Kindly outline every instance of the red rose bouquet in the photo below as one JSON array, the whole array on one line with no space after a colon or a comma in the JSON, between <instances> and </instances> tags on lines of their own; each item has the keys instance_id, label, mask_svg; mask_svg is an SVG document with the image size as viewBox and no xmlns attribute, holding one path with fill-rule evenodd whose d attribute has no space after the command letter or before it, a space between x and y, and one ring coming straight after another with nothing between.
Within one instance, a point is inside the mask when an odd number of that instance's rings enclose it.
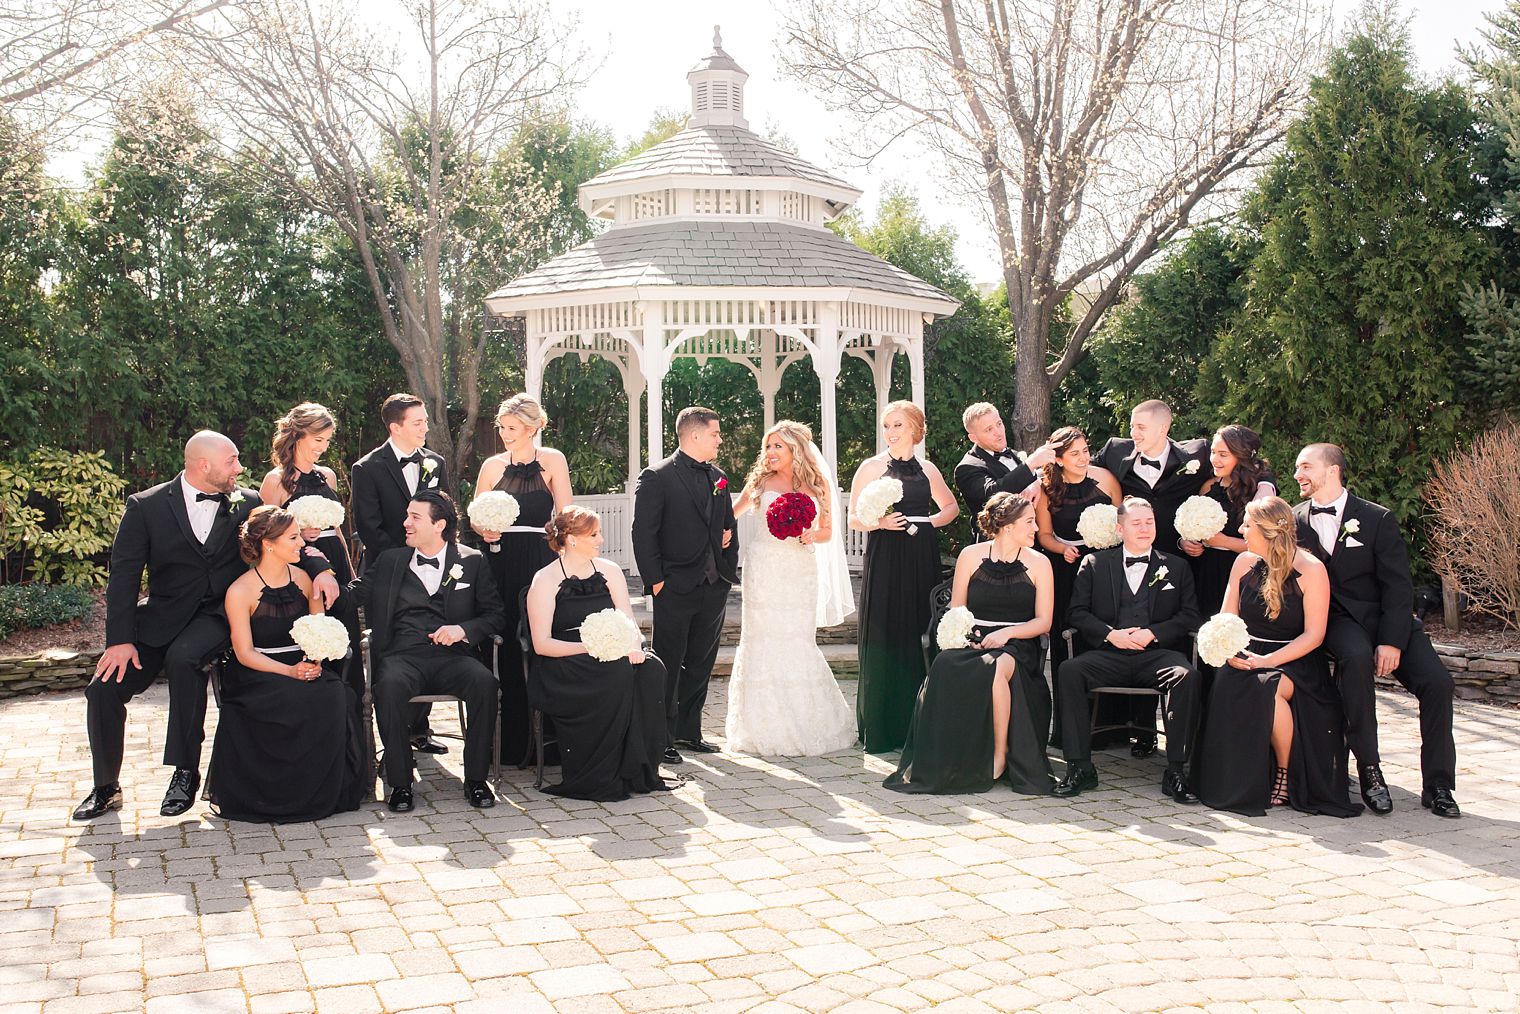
<instances>
[{"instance_id":1,"label":"red rose bouquet","mask_svg":"<svg viewBox=\"0 0 1520 1014\"><path fill-rule=\"evenodd\" d=\"M811 497L799 492L790 492L779 495L766 510L766 521L769 532L779 540L797 537L811 528L817 516L817 508Z\"/></svg>"}]
</instances>

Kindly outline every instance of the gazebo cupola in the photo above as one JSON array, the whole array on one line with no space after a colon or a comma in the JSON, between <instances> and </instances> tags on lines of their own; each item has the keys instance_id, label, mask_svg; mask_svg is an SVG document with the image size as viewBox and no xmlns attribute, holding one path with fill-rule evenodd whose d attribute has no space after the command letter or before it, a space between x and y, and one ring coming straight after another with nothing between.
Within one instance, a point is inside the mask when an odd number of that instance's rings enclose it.
<instances>
[{"instance_id":1,"label":"gazebo cupola","mask_svg":"<svg viewBox=\"0 0 1520 1014\"><path fill-rule=\"evenodd\" d=\"M910 358L913 399L923 403L923 324L956 309L954 298L834 234L825 226L859 199L860 190L749 130L744 113L746 73L724 49L715 30L713 50L688 75L692 105L688 124L679 133L580 185L577 201L589 216L609 223L606 231L488 295L489 312L525 317L525 388L540 399L546 365L560 355L601 356L618 366L629 400L629 484L641 468L639 397L648 392L647 451L650 461L664 455L662 393L664 377L676 358L724 358L743 364L757 380L767 426L774 422L774 399L786 368L807 360L820 378L819 443L827 459L837 468L835 389L845 354L866 361L872 372L879 406L888 398L892 359L899 350Z\"/></svg>"}]
</instances>

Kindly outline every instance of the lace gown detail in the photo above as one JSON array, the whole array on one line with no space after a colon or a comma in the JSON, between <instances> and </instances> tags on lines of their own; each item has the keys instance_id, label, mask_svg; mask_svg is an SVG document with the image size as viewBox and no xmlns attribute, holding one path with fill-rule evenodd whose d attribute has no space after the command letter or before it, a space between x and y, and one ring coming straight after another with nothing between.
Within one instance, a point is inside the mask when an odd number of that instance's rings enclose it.
<instances>
[{"instance_id":1,"label":"lace gown detail","mask_svg":"<svg viewBox=\"0 0 1520 1014\"><path fill-rule=\"evenodd\" d=\"M816 641L817 555L795 539L777 540L764 522L764 511L780 493L762 493L759 509L761 519L754 532L742 576L742 627L729 690L725 733L729 750L765 756L816 756L851 747L856 741L855 719Z\"/></svg>"},{"instance_id":2,"label":"lace gown detail","mask_svg":"<svg viewBox=\"0 0 1520 1014\"><path fill-rule=\"evenodd\" d=\"M1349 817L1362 812L1361 804L1350 803L1342 704L1321 648L1277 668L1246 671L1229 666L1219 667L1212 685L1193 769L1196 792L1207 805L1257 817L1269 808L1273 761L1270 741L1278 682L1285 674L1295 686L1289 706L1294 720L1288 767L1290 805L1304 812ZM1266 655L1304 633L1304 603L1296 572L1285 583L1279 616L1269 618L1262 588L1267 569L1263 560L1240 578L1239 613L1252 637L1251 652Z\"/></svg>"},{"instance_id":3,"label":"lace gown detail","mask_svg":"<svg viewBox=\"0 0 1520 1014\"><path fill-rule=\"evenodd\" d=\"M1007 737L1007 766L1001 780L1021 794L1048 794L1053 783L1045 748L1051 713L1051 696L1043 674L1043 651L1039 638L1011 639L1001 649L954 648L936 654L920 696L897 771L883 782L885 787L901 792L942 794L982 792L992 788L994 741L992 687L999 655L1012 656L1015 668L1010 684L1011 708ZM1022 561L995 561L989 557L978 566L968 585L966 606L980 622L976 631L989 633L1004 625L1029 621L1036 613L1036 589Z\"/></svg>"},{"instance_id":4,"label":"lace gown detail","mask_svg":"<svg viewBox=\"0 0 1520 1014\"><path fill-rule=\"evenodd\" d=\"M521 652L516 633L520 617L520 597L536 573L557 559L548 546L543 529L554 512L554 497L545 480L542 466L536 458L524 463L508 463L493 489L509 493L518 500L520 511L515 527L533 527L539 531L503 532L495 553L487 545L484 556L501 596L506 618L505 635L500 657L501 699L500 734L502 760L514 762L528 755L530 716L522 673Z\"/></svg>"}]
</instances>

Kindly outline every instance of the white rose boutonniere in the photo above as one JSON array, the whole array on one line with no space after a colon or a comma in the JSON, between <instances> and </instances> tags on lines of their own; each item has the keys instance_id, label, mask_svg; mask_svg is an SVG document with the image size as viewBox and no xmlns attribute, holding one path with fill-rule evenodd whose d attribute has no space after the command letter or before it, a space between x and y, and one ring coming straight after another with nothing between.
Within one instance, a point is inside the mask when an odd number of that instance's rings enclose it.
<instances>
[{"instance_id":1,"label":"white rose boutonniere","mask_svg":"<svg viewBox=\"0 0 1520 1014\"><path fill-rule=\"evenodd\" d=\"M1359 519L1350 519L1343 523L1339 538L1343 542L1348 536L1356 534L1360 529Z\"/></svg>"},{"instance_id":2,"label":"white rose boutonniere","mask_svg":"<svg viewBox=\"0 0 1520 1014\"><path fill-rule=\"evenodd\" d=\"M421 463L422 475L431 475L436 468L436 462L431 458L424 457Z\"/></svg>"},{"instance_id":3,"label":"white rose boutonniere","mask_svg":"<svg viewBox=\"0 0 1520 1014\"><path fill-rule=\"evenodd\" d=\"M1148 585L1153 586L1167 578L1168 572L1168 568L1163 565L1157 569Z\"/></svg>"},{"instance_id":4,"label":"white rose boutonniere","mask_svg":"<svg viewBox=\"0 0 1520 1014\"><path fill-rule=\"evenodd\" d=\"M236 488L227 496L228 514L235 513L238 508L247 498L241 489Z\"/></svg>"},{"instance_id":5,"label":"white rose boutonniere","mask_svg":"<svg viewBox=\"0 0 1520 1014\"><path fill-rule=\"evenodd\" d=\"M1196 474L1200 468L1200 462L1195 459L1189 461L1181 470L1183 474L1192 475Z\"/></svg>"},{"instance_id":6,"label":"white rose boutonniere","mask_svg":"<svg viewBox=\"0 0 1520 1014\"><path fill-rule=\"evenodd\" d=\"M447 573L450 579L456 582L462 578L464 570L461 564L454 564Z\"/></svg>"}]
</instances>

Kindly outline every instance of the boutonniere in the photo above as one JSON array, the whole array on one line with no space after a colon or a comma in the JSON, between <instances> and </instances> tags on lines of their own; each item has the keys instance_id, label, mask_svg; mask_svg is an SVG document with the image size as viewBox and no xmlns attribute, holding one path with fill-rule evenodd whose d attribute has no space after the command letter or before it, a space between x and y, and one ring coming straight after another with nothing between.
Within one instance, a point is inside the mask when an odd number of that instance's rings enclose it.
<instances>
[{"instance_id":1,"label":"boutonniere","mask_svg":"<svg viewBox=\"0 0 1520 1014\"><path fill-rule=\"evenodd\" d=\"M1182 474L1192 475L1197 473L1200 468L1200 462L1194 459L1188 461L1186 465L1181 469Z\"/></svg>"},{"instance_id":2,"label":"boutonniere","mask_svg":"<svg viewBox=\"0 0 1520 1014\"><path fill-rule=\"evenodd\" d=\"M1168 568L1163 565L1155 571L1149 583L1149 586L1154 586L1158 583L1166 579L1168 574Z\"/></svg>"},{"instance_id":3,"label":"boutonniere","mask_svg":"<svg viewBox=\"0 0 1520 1014\"><path fill-rule=\"evenodd\" d=\"M728 481L726 477L719 477L715 482L713 486L713 495L716 496L727 491L728 485Z\"/></svg>"},{"instance_id":4,"label":"boutonniere","mask_svg":"<svg viewBox=\"0 0 1520 1014\"><path fill-rule=\"evenodd\" d=\"M239 507L246 499L246 495L239 489L235 489L227 496L227 509L229 514L235 513Z\"/></svg>"},{"instance_id":5,"label":"boutonniere","mask_svg":"<svg viewBox=\"0 0 1520 1014\"><path fill-rule=\"evenodd\" d=\"M425 457L421 463L422 475L430 475L436 468L436 463L434 459Z\"/></svg>"},{"instance_id":6,"label":"boutonniere","mask_svg":"<svg viewBox=\"0 0 1520 1014\"><path fill-rule=\"evenodd\" d=\"M464 569L461 564L456 563L447 571L445 585L451 584L460 580L464 573Z\"/></svg>"},{"instance_id":7,"label":"boutonniere","mask_svg":"<svg viewBox=\"0 0 1520 1014\"><path fill-rule=\"evenodd\" d=\"M1345 541L1348 536L1355 534L1360 530L1359 520L1355 519L1350 519L1343 523L1341 530L1338 537L1338 541Z\"/></svg>"}]
</instances>

